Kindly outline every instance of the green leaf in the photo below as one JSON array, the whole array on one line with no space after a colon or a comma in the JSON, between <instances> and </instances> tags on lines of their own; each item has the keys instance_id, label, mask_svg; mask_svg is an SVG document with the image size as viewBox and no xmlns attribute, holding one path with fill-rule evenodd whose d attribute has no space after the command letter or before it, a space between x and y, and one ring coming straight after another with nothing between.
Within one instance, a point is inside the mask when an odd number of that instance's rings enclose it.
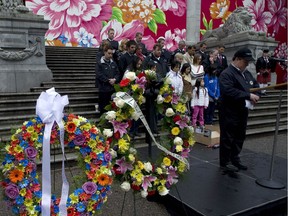
<instances>
[{"instance_id":1,"label":"green leaf","mask_svg":"<svg viewBox=\"0 0 288 216\"><path fill-rule=\"evenodd\" d=\"M157 29L158 27L154 19L152 19L148 24L148 28L154 33L156 34L157 33Z\"/></svg>"},{"instance_id":2,"label":"green leaf","mask_svg":"<svg viewBox=\"0 0 288 216\"><path fill-rule=\"evenodd\" d=\"M165 13L161 10L157 8L154 12L153 15L154 19L156 23L164 24L168 24L166 22L166 17Z\"/></svg>"},{"instance_id":3,"label":"green leaf","mask_svg":"<svg viewBox=\"0 0 288 216\"><path fill-rule=\"evenodd\" d=\"M110 19L113 20L113 19L118 21L122 24L125 24L124 19L123 21L122 15L123 15L121 10L119 8L115 7L113 7L112 10L112 14Z\"/></svg>"},{"instance_id":4,"label":"green leaf","mask_svg":"<svg viewBox=\"0 0 288 216\"><path fill-rule=\"evenodd\" d=\"M205 29L200 29L201 36L202 35L204 35L205 34L207 30Z\"/></svg>"},{"instance_id":5,"label":"green leaf","mask_svg":"<svg viewBox=\"0 0 288 216\"><path fill-rule=\"evenodd\" d=\"M213 28L213 21L212 18L209 22L209 28L207 29L212 30Z\"/></svg>"},{"instance_id":6,"label":"green leaf","mask_svg":"<svg viewBox=\"0 0 288 216\"><path fill-rule=\"evenodd\" d=\"M208 29L208 25L207 20L204 13L202 12L203 17L202 20L203 23L206 29Z\"/></svg>"}]
</instances>

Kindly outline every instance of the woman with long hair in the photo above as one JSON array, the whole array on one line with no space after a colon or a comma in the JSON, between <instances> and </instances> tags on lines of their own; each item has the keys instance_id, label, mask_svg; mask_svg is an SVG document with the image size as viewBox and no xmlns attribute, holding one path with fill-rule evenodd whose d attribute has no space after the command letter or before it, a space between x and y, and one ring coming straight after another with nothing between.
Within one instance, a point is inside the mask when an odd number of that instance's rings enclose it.
<instances>
[{"instance_id":1,"label":"woman with long hair","mask_svg":"<svg viewBox=\"0 0 288 216\"><path fill-rule=\"evenodd\" d=\"M198 78L204 78L204 74L205 74L203 66L201 64L202 58L201 54L197 53L194 55L193 64L191 64L191 69L192 81L192 85L194 86L197 79Z\"/></svg>"}]
</instances>

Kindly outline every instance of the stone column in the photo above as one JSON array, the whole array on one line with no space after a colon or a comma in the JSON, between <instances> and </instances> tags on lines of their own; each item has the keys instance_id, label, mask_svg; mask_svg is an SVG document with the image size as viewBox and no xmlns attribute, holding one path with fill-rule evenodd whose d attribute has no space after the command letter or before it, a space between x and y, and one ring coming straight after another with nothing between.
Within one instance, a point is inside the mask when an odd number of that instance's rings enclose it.
<instances>
[{"instance_id":1,"label":"stone column","mask_svg":"<svg viewBox=\"0 0 288 216\"><path fill-rule=\"evenodd\" d=\"M186 26L186 43L190 45L192 44L196 44L200 39L200 29L201 9L201 0L187 0L187 7Z\"/></svg>"},{"instance_id":2,"label":"stone column","mask_svg":"<svg viewBox=\"0 0 288 216\"><path fill-rule=\"evenodd\" d=\"M29 91L31 87L40 86L41 82L46 81L50 81L52 78L51 70L46 66L45 47L45 34L48 28L48 21L44 20L43 16L35 15L22 5L15 5L16 3L12 1L9 6L9 1L5 1L6 5L0 5L0 85L0 92L18 92Z\"/></svg>"}]
</instances>

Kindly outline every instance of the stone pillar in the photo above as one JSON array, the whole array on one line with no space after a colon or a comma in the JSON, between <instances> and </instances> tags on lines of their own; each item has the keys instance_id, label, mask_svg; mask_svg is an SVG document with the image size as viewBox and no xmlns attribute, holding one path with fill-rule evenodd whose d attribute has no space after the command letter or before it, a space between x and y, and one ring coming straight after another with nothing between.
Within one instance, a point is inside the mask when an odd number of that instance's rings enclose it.
<instances>
[{"instance_id":1,"label":"stone pillar","mask_svg":"<svg viewBox=\"0 0 288 216\"><path fill-rule=\"evenodd\" d=\"M186 27L186 43L190 45L195 44L200 40L200 29L201 9L201 0L187 0L187 8Z\"/></svg>"},{"instance_id":2,"label":"stone pillar","mask_svg":"<svg viewBox=\"0 0 288 216\"><path fill-rule=\"evenodd\" d=\"M41 82L46 81L50 81L52 78L51 70L46 66L45 45L45 34L48 28L48 21L44 20L43 16L35 15L31 12L23 5L19 5L15 8L8 9L0 5L0 85L0 92L18 92L29 91L31 87L40 86Z\"/></svg>"}]
</instances>

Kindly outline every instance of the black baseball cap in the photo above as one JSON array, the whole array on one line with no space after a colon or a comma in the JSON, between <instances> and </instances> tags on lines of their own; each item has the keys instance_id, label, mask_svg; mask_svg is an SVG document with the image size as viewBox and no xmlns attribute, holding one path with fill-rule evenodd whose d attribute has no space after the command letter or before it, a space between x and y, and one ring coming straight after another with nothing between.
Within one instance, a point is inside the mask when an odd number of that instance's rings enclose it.
<instances>
[{"instance_id":1,"label":"black baseball cap","mask_svg":"<svg viewBox=\"0 0 288 216\"><path fill-rule=\"evenodd\" d=\"M239 57L237 58L242 58L248 61L254 61L256 60L252 57L252 53L250 49L246 48L242 48L240 49L234 54L234 58Z\"/></svg>"}]
</instances>

